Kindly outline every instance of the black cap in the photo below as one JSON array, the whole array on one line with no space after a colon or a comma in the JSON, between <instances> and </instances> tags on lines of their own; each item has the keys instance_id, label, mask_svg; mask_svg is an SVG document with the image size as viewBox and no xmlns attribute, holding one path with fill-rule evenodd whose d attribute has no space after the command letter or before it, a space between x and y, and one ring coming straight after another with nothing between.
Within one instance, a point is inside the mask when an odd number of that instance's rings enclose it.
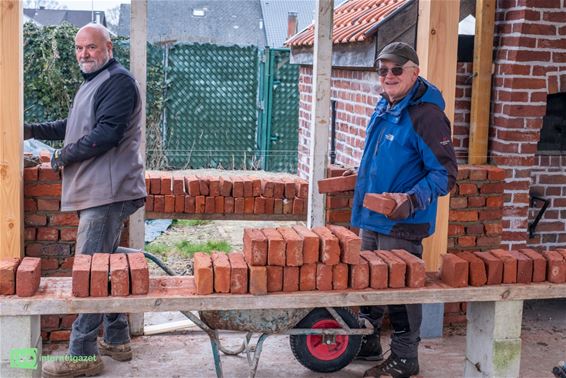
<instances>
[{"instance_id":1,"label":"black cap","mask_svg":"<svg viewBox=\"0 0 566 378\"><path fill-rule=\"evenodd\" d=\"M399 65L404 65L407 61L411 61L417 65L419 65L419 60L416 51L409 45L405 43L401 42L393 42L383 48L379 54L376 60L389 60L394 62Z\"/></svg>"}]
</instances>

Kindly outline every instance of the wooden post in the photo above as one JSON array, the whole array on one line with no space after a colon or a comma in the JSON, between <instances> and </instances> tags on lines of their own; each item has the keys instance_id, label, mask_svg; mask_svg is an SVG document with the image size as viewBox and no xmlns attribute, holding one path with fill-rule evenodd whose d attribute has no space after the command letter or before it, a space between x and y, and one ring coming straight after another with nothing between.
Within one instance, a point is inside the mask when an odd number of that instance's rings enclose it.
<instances>
[{"instance_id":1,"label":"wooden post","mask_svg":"<svg viewBox=\"0 0 566 378\"><path fill-rule=\"evenodd\" d=\"M130 38L130 69L139 84L140 94L142 101L142 110L141 125L142 135L140 148L140 152L145 165L146 153L146 98L147 76L147 0L137 0L132 2L131 7ZM145 208L143 207L129 217L129 237L128 242L130 248L143 250L144 246L145 227L144 220ZM132 335L142 335L144 324L144 313L133 313L129 315L130 321L130 331Z\"/></svg>"},{"instance_id":2,"label":"wooden post","mask_svg":"<svg viewBox=\"0 0 566 378\"><path fill-rule=\"evenodd\" d=\"M23 222L23 49L22 2L18 0L1 0L0 5L0 258L23 256L23 237L24 233Z\"/></svg>"},{"instance_id":3,"label":"wooden post","mask_svg":"<svg viewBox=\"0 0 566 378\"><path fill-rule=\"evenodd\" d=\"M317 182L326 177L328 157L329 129L331 117L330 101L331 87L332 52L333 0L317 0L317 10L315 20L315 34L313 60L313 80L312 113L309 170L309 192L307 226L311 227L324 225L325 219L324 195L318 193Z\"/></svg>"},{"instance_id":4,"label":"wooden post","mask_svg":"<svg viewBox=\"0 0 566 378\"><path fill-rule=\"evenodd\" d=\"M417 49L421 70L421 75L429 80L441 90L446 103L445 112L452 124L454 117L455 89L457 60L458 26L460 1L445 1L419 0L419 7ZM440 255L446 253L448 232L449 195L439 198L435 234L424 240L424 260L428 271L437 271L440 264Z\"/></svg>"},{"instance_id":5,"label":"wooden post","mask_svg":"<svg viewBox=\"0 0 566 378\"><path fill-rule=\"evenodd\" d=\"M493 47L496 0L477 0L476 5L476 19L474 44L473 73L470 119L469 144L468 160L469 164L487 164L488 140L490 109Z\"/></svg>"}]
</instances>

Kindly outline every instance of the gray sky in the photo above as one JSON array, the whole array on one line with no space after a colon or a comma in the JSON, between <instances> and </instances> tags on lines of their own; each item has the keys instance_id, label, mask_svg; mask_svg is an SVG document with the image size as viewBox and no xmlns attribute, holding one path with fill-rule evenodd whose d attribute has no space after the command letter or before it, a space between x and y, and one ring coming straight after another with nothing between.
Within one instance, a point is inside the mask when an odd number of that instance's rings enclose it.
<instances>
[{"instance_id":1,"label":"gray sky","mask_svg":"<svg viewBox=\"0 0 566 378\"><path fill-rule=\"evenodd\" d=\"M57 0L61 5L65 5L69 10L91 10L94 5L94 10L99 10L106 11L119 5L123 3L130 3L130 0Z\"/></svg>"}]
</instances>

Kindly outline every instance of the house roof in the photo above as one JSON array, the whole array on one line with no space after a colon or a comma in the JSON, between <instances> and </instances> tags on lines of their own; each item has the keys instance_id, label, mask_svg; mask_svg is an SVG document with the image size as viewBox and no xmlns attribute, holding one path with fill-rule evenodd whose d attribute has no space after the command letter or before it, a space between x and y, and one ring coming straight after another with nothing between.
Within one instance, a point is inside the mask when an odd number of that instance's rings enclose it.
<instances>
[{"instance_id":1,"label":"house roof","mask_svg":"<svg viewBox=\"0 0 566 378\"><path fill-rule=\"evenodd\" d=\"M214 1L200 0L148 0L148 34L147 38L149 42L171 41L207 43L222 45L256 45L262 47L266 45L265 31L263 27L261 9L259 0L218 0ZM122 4L120 10L120 19L117 34L128 36L130 27L130 4Z\"/></svg>"},{"instance_id":2,"label":"house roof","mask_svg":"<svg viewBox=\"0 0 566 378\"><path fill-rule=\"evenodd\" d=\"M49 9L41 9L26 8L24 11L24 15L35 21L37 23L44 26L59 25L64 21L66 21L79 28L93 21L93 12L89 11L79 10ZM94 11L94 18L98 14L100 14L101 24L106 26L105 11Z\"/></svg>"},{"instance_id":3,"label":"house roof","mask_svg":"<svg viewBox=\"0 0 566 378\"><path fill-rule=\"evenodd\" d=\"M388 17L392 15L398 10L413 0L349 0L334 10L333 25L333 34L332 38L334 44L345 44L355 42L364 42L374 35L380 23ZM289 39L285 44L290 47L307 46L314 46L314 24L311 24L309 27Z\"/></svg>"}]
</instances>

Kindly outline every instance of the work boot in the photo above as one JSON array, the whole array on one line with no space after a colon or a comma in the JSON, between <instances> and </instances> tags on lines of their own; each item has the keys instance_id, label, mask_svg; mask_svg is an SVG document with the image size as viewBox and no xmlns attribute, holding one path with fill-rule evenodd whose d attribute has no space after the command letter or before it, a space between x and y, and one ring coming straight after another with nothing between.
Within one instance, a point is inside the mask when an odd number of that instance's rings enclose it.
<instances>
[{"instance_id":1,"label":"work boot","mask_svg":"<svg viewBox=\"0 0 566 378\"><path fill-rule=\"evenodd\" d=\"M380 364L368 370L364 373L364 378L377 378L383 375L390 376L394 378L406 378L419 374L419 369L418 358L402 358L398 357L393 353L391 353L387 360Z\"/></svg>"},{"instance_id":2,"label":"work boot","mask_svg":"<svg viewBox=\"0 0 566 378\"><path fill-rule=\"evenodd\" d=\"M77 356L59 356L62 357L69 357L69 360L59 361L47 361L42 364L42 377L47 378L70 378L84 376L94 376L100 374L103 370L104 366L100 355L94 355L94 361L74 361L70 359Z\"/></svg>"},{"instance_id":3,"label":"work boot","mask_svg":"<svg viewBox=\"0 0 566 378\"><path fill-rule=\"evenodd\" d=\"M360 350L355 359L370 361L379 361L383 360L383 356L382 349L380 342L380 335L378 329L377 333L372 334L363 336Z\"/></svg>"},{"instance_id":4,"label":"work boot","mask_svg":"<svg viewBox=\"0 0 566 378\"><path fill-rule=\"evenodd\" d=\"M101 355L108 356L117 361L130 361L132 358L132 352L131 347L129 342L121 344L109 344L105 342L101 337L98 341L98 347Z\"/></svg>"}]
</instances>

